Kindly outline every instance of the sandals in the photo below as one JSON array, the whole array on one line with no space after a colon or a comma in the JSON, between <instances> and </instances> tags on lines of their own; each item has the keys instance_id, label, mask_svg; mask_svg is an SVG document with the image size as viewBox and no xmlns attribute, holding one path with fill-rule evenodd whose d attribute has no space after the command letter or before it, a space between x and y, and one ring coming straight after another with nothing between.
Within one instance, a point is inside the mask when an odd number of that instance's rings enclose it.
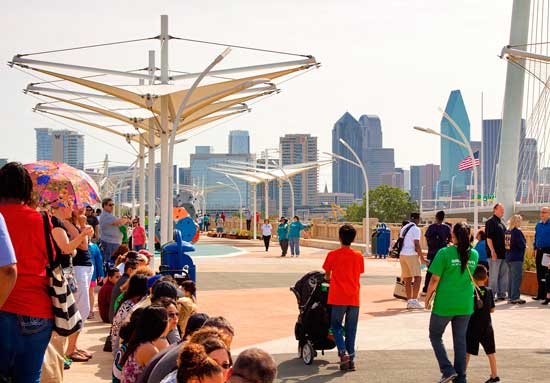
<instances>
[{"instance_id":1,"label":"sandals","mask_svg":"<svg viewBox=\"0 0 550 383\"><path fill-rule=\"evenodd\" d=\"M85 350L81 349L76 349L77 352L83 355L89 359L92 359L92 354Z\"/></svg>"},{"instance_id":2,"label":"sandals","mask_svg":"<svg viewBox=\"0 0 550 383\"><path fill-rule=\"evenodd\" d=\"M66 356L74 362L85 362L89 360L91 358L89 358L83 354L77 351L74 351L74 352Z\"/></svg>"}]
</instances>

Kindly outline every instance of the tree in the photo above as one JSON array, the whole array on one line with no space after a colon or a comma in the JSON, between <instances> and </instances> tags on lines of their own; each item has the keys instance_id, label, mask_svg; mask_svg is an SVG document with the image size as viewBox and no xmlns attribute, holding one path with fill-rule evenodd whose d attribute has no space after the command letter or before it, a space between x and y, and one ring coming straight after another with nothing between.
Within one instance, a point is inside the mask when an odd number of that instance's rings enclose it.
<instances>
[{"instance_id":1,"label":"tree","mask_svg":"<svg viewBox=\"0 0 550 383\"><path fill-rule=\"evenodd\" d=\"M410 194L399 189L388 185L381 185L376 188L369 191L369 213L370 217L377 218L382 222L397 223L409 218L409 213L418 211L418 206L416 202L412 200ZM346 211L346 220L353 222L361 222L365 215L365 197L363 197L363 203L359 205L355 203L349 206Z\"/></svg>"}]
</instances>

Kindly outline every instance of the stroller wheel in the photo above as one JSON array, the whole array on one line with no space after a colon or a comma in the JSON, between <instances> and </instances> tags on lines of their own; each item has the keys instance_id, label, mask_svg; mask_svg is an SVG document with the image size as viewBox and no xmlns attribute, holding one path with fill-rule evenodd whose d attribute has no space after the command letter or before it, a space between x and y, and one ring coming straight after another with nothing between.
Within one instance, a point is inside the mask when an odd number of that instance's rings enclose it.
<instances>
[{"instance_id":1,"label":"stroller wheel","mask_svg":"<svg viewBox=\"0 0 550 383\"><path fill-rule=\"evenodd\" d=\"M304 345L302 349L301 355L303 362L307 365L311 365L314 359L316 353L310 341L307 341Z\"/></svg>"}]
</instances>

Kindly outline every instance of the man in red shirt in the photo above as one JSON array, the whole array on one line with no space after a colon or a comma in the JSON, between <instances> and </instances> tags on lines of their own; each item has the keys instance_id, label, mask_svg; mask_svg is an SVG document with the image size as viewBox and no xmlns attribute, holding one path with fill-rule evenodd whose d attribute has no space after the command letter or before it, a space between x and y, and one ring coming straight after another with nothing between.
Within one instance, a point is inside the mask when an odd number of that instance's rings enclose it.
<instances>
[{"instance_id":1,"label":"man in red shirt","mask_svg":"<svg viewBox=\"0 0 550 383\"><path fill-rule=\"evenodd\" d=\"M339 249L329 252L323 266L326 273L326 278L330 283L328 299L328 304L332 305L331 320L331 327L340 359L340 370L355 370L354 360L355 354L355 340L359 315L360 297L360 275L364 273L364 259L360 252L351 249L351 245L356 236L356 230L352 225L346 224L339 228L339 237L341 245ZM345 316L345 339L342 324Z\"/></svg>"},{"instance_id":2,"label":"man in red shirt","mask_svg":"<svg viewBox=\"0 0 550 383\"><path fill-rule=\"evenodd\" d=\"M110 323L109 316L109 310L111 299L112 291L114 286L121 276L121 274L119 270L115 268L108 269L107 277L104 284L101 288L98 293L98 304L100 316L104 323Z\"/></svg>"}]
</instances>

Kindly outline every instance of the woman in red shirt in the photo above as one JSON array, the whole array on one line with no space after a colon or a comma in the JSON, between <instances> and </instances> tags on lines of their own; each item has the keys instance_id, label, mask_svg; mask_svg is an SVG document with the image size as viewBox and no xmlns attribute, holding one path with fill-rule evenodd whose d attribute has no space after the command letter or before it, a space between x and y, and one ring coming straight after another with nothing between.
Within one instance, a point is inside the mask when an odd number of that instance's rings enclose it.
<instances>
[{"instance_id":1,"label":"woman in red shirt","mask_svg":"<svg viewBox=\"0 0 550 383\"><path fill-rule=\"evenodd\" d=\"M51 337L53 322L52 305L48 290L49 281L46 275L47 255L43 219L40 213L28 206L31 199L32 181L26 169L19 163L11 162L0 168L0 213L4 216L17 259L18 274L15 286L4 305L0 309L0 327L2 331L2 340L0 344L0 378L10 378L15 382L39 382L44 354Z\"/></svg>"},{"instance_id":2,"label":"woman in red shirt","mask_svg":"<svg viewBox=\"0 0 550 383\"><path fill-rule=\"evenodd\" d=\"M143 249L145 245L146 240L146 236L145 229L140 224L139 218L134 218L132 222L133 227L132 232L132 242L133 250L135 251L139 251Z\"/></svg>"}]
</instances>

